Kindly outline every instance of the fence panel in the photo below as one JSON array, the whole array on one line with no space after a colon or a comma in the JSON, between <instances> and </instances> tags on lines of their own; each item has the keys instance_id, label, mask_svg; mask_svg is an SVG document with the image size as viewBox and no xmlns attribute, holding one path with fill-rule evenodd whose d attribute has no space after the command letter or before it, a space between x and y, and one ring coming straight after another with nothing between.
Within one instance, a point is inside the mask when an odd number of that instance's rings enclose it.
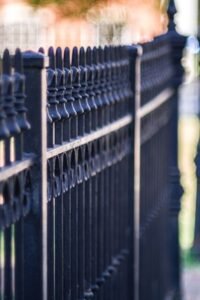
<instances>
[{"instance_id":1,"label":"fence panel","mask_svg":"<svg viewBox=\"0 0 200 300\"><path fill-rule=\"evenodd\" d=\"M69 49L65 49L63 58L61 49L49 49L50 65L47 71L48 92L48 193L48 293L51 299L88 299L92 297L99 299L120 299L126 295L128 300L128 259L130 244L130 226L129 207L132 195L130 181L131 177L132 149L131 133L132 121L130 106L133 96L129 83L129 63L128 56L124 47L87 48L86 52L82 47L79 52L76 46L72 52L71 62ZM63 130L68 127L68 131Z\"/></svg>"},{"instance_id":2,"label":"fence panel","mask_svg":"<svg viewBox=\"0 0 200 300\"><path fill-rule=\"evenodd\" d=\"M135 47L113 46L73 49L71 54L68 48L54 50L51 46L45 56L44 49L40 48L38 54L30 51L21 54L18 49L12 58L6 49L3 59L3 73L0 79L0 215L0 287L1 299L14 299L68 300L87 299L108 300L123 299L146 300L167 299L171 292L179 293L179 277L178 218L180 190L177 162L177 88L181 81L182 70L180 66L181 52L184 40L176 33L173 21L174 9L172 9L170 20L169 32L148 43Z\"/></svg>"}]
</instances>

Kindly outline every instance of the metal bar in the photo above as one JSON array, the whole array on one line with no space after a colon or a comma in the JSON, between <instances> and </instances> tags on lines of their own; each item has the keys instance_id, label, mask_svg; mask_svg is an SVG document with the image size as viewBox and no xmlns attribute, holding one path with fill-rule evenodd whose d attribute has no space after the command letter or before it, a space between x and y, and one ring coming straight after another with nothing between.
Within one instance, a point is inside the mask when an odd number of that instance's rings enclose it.
<instances>
[{"instance_id":1,"label":"metal bar","mask_svg":"<svg viewBox=\"0 0 200 300\"><path fill-rule=\"evenodd\" d=\"M141 119L155 110L160 106L171 99L172 96L174 92L174 90L170 88L168 88L162 92L157 96L153 99L149 101L149 102L138 109L136 113L136 116Z\"/></svg>"},{"instance_id":2,"label":"metal bar","mask_svg":"<svg viewBox=\"0 0 200 300\"><path fill-rule=\"evenodd\" d=\"M141 59L142 64L143 63L148 61L149 60L154 61L152 60L157 60L158 58L158 54L155 50L154 48L153 51L148 51L146 54L145 51ZM166 47L166 43L164 46L159 48L159 58L170 54L170 49L171 51L170 47ZM155 43L155 41L152 42Z\"/></svg>"},{"instance_id":3,"label":"metal bar","mask_svg":"<svg viewBox=\"0 0 200 300\"><path fill-rule=\"evenodd\" d=\"M67 152L75 148L80 147L91 142L109 134L120 129L121 128L126 126L132 123L133 119L131 115L127 115L127 116L104 127L104 128L97 130L92 133L73 141L66 143L61 146L56 146L53 149L49 148L47 154L47 158L49 159L60 154L64 152Z\"/></svg>"},{"instance_id":4,"label":"metal bar","mask_svg":"<svg viewBox=\"0 0 200 300\"><path fill-rule=\"evenodd\" d=\"M18 162L15 162L8 166L6 166L1 169L0 176L0 182L1 182L5 181L14 176L17 175L25 170L30 168L30 167L34 165L35 160L35 156L33 154L32 158L28 158Z\"/></svg>"},{"instance_id":5,"label":"metal bar","mask_svg":"<svg viewBox=\"0 0 200 300\"><path fill-rule=\"evenodd\" d=\"M140 105L141 97L140 99L141 87L141 60L140 62L142 51L140 47L136 50L138 51L135 66L135 72L136 76L135 81L135 116L134 141L135 141L134 148L134 187L134 239L133 237L134 243L134 300L139 300L139 288L140 284L139 280L140 272L140 174L141 168L140 170L141 156L140 158L141 153L141 149L140 145L141 145L140 139L141 133L141 118L138 113L140 109Z\"/></svg>"}]
</instances>

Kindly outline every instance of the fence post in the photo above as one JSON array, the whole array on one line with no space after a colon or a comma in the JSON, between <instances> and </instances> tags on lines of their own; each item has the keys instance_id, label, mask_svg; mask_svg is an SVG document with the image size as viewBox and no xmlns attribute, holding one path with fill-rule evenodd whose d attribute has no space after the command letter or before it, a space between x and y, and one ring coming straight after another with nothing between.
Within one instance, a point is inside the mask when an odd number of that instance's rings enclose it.
<instances>
[{"instance_id":1,"label":"fence post","mask_svg":"<svg viewBox=\"0 0 200 300\"><path fill-rule=\"evenodd\" d=\"M180 297L180 264L179 241L178 237L179 235L178 221L178 217L180 210L180 201L183 191L183 190L180 184L180 174L178 164L178 97L179 99L178 90L179 86L181 85L184 71L181 62L182 54L186 41L185 37L177 33L175 24L174 20L174 16L177 12L175 7L174 0L171 0L169 6L168 12L169 20L169 33L168 31L172 52L172 62L174 70L174 75L172 79L172 85L174 89L173 104L173 115L171 123L171 131L173 134L171 140L172 153L170 171L170 182L171 186L170 203L169 230L170 236L170 256L171 266L170 264L171 272L171 286L178 300Z\"/></svg>"},{"instance_id":2,"label":"fence post","mask_svg":"<svg viewBox=\"0 0 200 300\"><path fill-rule=\"evenodd\" d=\"M137 111L140 107L141 87L141 66L142 46L128 46L130 64L129 68L130 74L130 80L133 93L133 98L132 107L129 109L133 111L133 122L132 126L133 134L132 146L133 150L133 192L132 219L133 232L132 245L133 273L132 277L133 281L133 296L134 300L139 300L139 265L140 231L140 124L140 118L137 117Z\"/></svg>"},{"instance_id":3,"label":"fence post","mask_svg":"<svg viewBox=\"0 0 200 300\"><path fill-rule=\"evenodd\" d=\"M46 157L47 151L47 107L47 101L46 96L47 92L46 73L46 69L48 65L48 57L46 57L42 54L29 51L23 53L23 59L24 71L26 78L26 88L28 115L28 119L31 125L31 130L26 134L25 143L25 153L34 153L36 156L35 165L32 172L33 197L32 202L32 209L29 217L24 222L24 295L24 299L35 300L47 300L47 161Z\"/></svg>"}]
</instances>

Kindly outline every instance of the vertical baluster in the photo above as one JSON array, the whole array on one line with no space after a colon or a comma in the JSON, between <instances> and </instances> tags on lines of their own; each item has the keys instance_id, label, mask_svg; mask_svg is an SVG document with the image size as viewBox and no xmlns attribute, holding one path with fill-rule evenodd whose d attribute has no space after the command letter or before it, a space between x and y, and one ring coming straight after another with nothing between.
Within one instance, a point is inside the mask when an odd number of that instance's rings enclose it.
<instances>
[{"instance_id":1,"label":"vertical baluster","mask_svg":"<svg viewBox=\"0 0 200 300\"><path fill-rule=\"evenodd\" d=\"M86 67L86 56L85 51L83 47L81 47L79 52L80 76L80 81L81 85L80 92L82 99L82 105L84 112L84 119L85 123L84 125L85 133L90 133L91 129L91 109L89 105L89 96L87 92L87 86L88 70Z\"/></svg>"},{"instance_id":2,"label":"vertical baluster","mask_svg":"<svg viewBox=\"0 0 200 300\"><path fill-rule=\"evenodd\" d=\"M92 210L91 212L92 206L92 190L91 173L91 169L89 163L91 155L91 146L89 143L86 147L85 160L85 167L86 177L87 179L85 185L85 272L86 286L86 290L84 294L85 298L85 299L89 299L93 297L94 295L91 289L92 269L92 262L91 258L92 258L91 254L92 248L91 241L92 243Z\"/></svg>"},{"instance_id":3,"label":"vertical baluster","mask_svg":"<svg viewBox=\"0 0 200 300\"><path fill-rule=\"evenodd\" d=\"M63 191L62 187L61 182L63 167L63 156L61 156L59 160L60 160L60 166L54 170L58 173L54 175L58 181L59 189L57 197L55 203L55 259L55 269L56 291L56 299L63 299L63 280L64 275L63 266L63 200ZM63 64L62 51L60 47L56 49L56 60L57 82L57 89L58 111L62 119L56 123L55 134L55 142L58 144L62 144L65 139L64 124L69 117L69 114L66 107L65 90L66 89L65 84L65 73L63 68Z\"/></svg>"},{"instance_id":4,"label":"vertical baluster","mask_svg":"<svg viewBox=\"0 0 200 300\"><path fill-rule=\"evenodd\" d=\"M100 72L99 63L98 50L95 46L92 51L92 61L94 72L94 86L93 90L95 95L95 101L97 108L97 127L102 127L103 120L102 113L103 112L102 109L103 104L102 100L100 96L101 92L100 93L100 88L99 84L100 80Z\"/></svg>"},{"instance_id":5,"label":"vertical baluster","mask_svg":"<svg viewBox=\"0 0 200 300\"><path fill-rule=\"evenodd\" d=\"M97 198L97 217L96 215L97 221L97 233L96 231L97 237L97 274L96 283L99 288L97 295L98 300L101 292L101 268L101 196L101 180L100 182L101 174L102 169L101 171L102 166L101 163L100 140L97 140L96 157L97 168L97 172L96 176L98 189Z\"/></svg>"},{"instance_id":6,"label":"vertical baluster","mask_svg":"<svg viewBox=\"0 0 200 300\"><path fill-rule=\"evenodd\" d=\"M71 255L72 251L71 240L71 196L72 180L73 180L70 166L71 164L70 159L71 161L71 155L72 154L68 153L64 155L63 164L63 173L65 185L65 192L63 196L63 205L64 213L63 220L64 248L64 300L70 300L71 298Z\"/></svg>"},{"instance_id":7,"label":"vertical baluster","mask_svg":"<svg viewBox=\"0 0 200 300\"><path fill-rule=\"evenodd\" d=\"M123 89L123 79L124 75L122 69L122 57L120 57L120 46L114 48L115 52L116 68L116 81L115 81L117 93L119 98L119 100L117 104L117 114L118 118L119 118L125 115L124 107L123 102L124 104L126 90Z\"/></svg>"},{"instance_id":8,"label":"vertical baluster","mask_svg":"<svg viewBox=\"0 0 200 300\"><path fill-rule=\"evenodd\" d=\"M97 143L93 142L91 148L91 153L90 164L91 172L92 190L91 194L92 200L91 206L92 218L92 254L92 258L91 256L92 262L92 286L91 288L94 294L96 294L98 290L98 285L96 284L97 274L97 241L96 243L97 237L97 192L98 194L97 186L96 167L97 167L95 163L96 153L96 144Z\"/></svg>"},{"instance_id":9,"label":"vertical baluster","mask_svg":"<svg viewBox=\"0 0 200 300\"><path fill-rule=\"evenodd\" d=\"M113 98L114 113L114 117L116 120L119 116L119 111L118 113L117 109L120 99L117 89L117 65L115 52L115 48L116 47L112 46L110 47L109 48L110 55L111 73L111 82Z\"/></svg>"},{"instance_id":10,"label":"vertical baluster","mask_svg":"<svg viewBox=\"0 0 200 300\"><path fill-rule=\"evenodd\" d=\"M122 77L122 83L123 81L122 88L125 92L124 110L123 108L124 113L128 113L133 111L133 104L132 99L134 98L133 91L131 87L131 82L129 78L129 75L131 71L131 66L129 65L128 52L126 48L125 47L121 47L120 51L120 55L122 59L122 69L121 73L123 74Z\"/></svg>"},{"instance_id":11,"label":"vertical baluster","mask_svg":"<svg viewBox=\"0 0 200 300\"><path fill-rule=\"evenodd\" d=\"M15 70L14 77L15 82L14 89L14 95L16 100L15 103L15 107L17 114L17 121L19 126L21 130L21 132L16 138L16 159L18 160L22 159L23 149L23 132L30 129L30 125L27 119L27 118L26 114L27 110L25 106L25 97L26 99L25 90L25 77L23 74L22 61L22 57L21 53L19 49L17 49L15 53L14 60L14 66Z\"/></svg>"},{"instance_id":12,"label":"vertical baluster","mask_svg":"<svg viewBox=\"0 0 200 300\"><path fill-rule=\"evenodd\" d=\"M71 159L71 170L73 177L72 187L71 192L71 240L72 244L71 263L72 261L71 270L71 299L74 300L78 299L78 196L77 169L77 151L73 149Z\"/></svg>"},{"instance_id":13,"label":"vertical baluster","mask_svg":"<svg viewBox=\"0 0 200 300\"><path fill-rule=\"evenodd\" d=\"M95 169L95 179L94 177L95 183L95 203L94 207L95 211L95 229L94 234L95 234L94 238L94 242L95 246L94 245L95 261L95 282L96 291L97 295L99 291L99 286L97 282L98 276L98 259L99 261L98 252L98 226L99 228L98 212L100 207L99 206L99 192L100 188L98 184L99 182L99 174L100 170L99 159L99 145L98 141L95 141L94 149L95 155L94 153L94 158L93 162L94 164L93 168Z\"/></svg>"},{"instance_id":14,"label":"vertical baluster","mask_svg":"<svg viewBox=\"0 0 200 300\"><path fill-rule=\"evenodd\" d=\"M108 200L109 192L109 173L108 173L110 161L109 152L109 135L105 137L105 146L104 150L105 152L105 168L104 173L105 171L104 182L104 222L105 226L104 241L104 275L106 279L109 279L110 275L109 271L108 273L109 259L108 245L109 243L109 219L108 221L109 215L109 198ZM107 282L107 286L108 288L108 284Z\"/></svg>"},{"instance_id":15,"label":"vertical baluster","mask_svg":"<svg viewBox=\"0 0 200 300\"><path fill-rule=\"evenodd\" d=\"M113 285L114 277L116 270L113 265L113 245L114 241L113 236L113 217L114 219L113 210L113 191L114 187L113 183L114 179L113 174L114 156L113 149L113 134L111 134L110 137L109 142L110 154L110 158L109 177L110 186L109 189L109 244L110 242L109 249L109 267L108 269L112 276L111 278L110 287L110 299L113 300Z\"/></svg>"},{"instance_id":16,"label":"vertical baluster","mask_svg":"<svg viewBox=\"0 0 200 300\"><path fill-rule=\"evenodd\" d=\"M107 184L106 191L106 198L105 196L106 202L106 269L109 275L107 284L107 288L106 295L107 299L110 299L111 297L111 277L112 271L110 268L110 262L111 264L110 255L110 245L111 241L110 230L110 188L111 184L110 179L110 167L112 162L110 152L111 152L110 145L110 134L109 136L108 134L106 143L107 151L107 156L106 175L106 180Z\"/></svg>"},{"instance_id":17,"label":"vertical baluster","mask_svg":"<svg viewBox=\"0 0 200 300\"><path fill-rule=\"evenodd\" d=\"M88 47L86 51L86 64L88 76L87 79L87 92L89 96L88 102L91 110L91 128L92 130L96 130L97 126L97 106L95 100L95 94L93 90L94 86L94 69L92 65L92 51L90 47Z\"/></svg>"},{"instance_id":18,"label":"vertical baluster","mask_svg":"<svg viewBox=\"0 0 200 300\"><path fill-rule=\"evenodd\" d=\"M57 97L58 105L57 105L59 116L60 114L61 119L60 121L56 123L55 134L55 143L58 144L62 144L65 135L64 128L64 121L69 118L69 114L66 108L66 104L65 93L66 86L65 88L65 75L63 67L63 65L62 50L59 46L56 50L56 62L57 82Z\"/></svg>"},{"instance_id":19,"label":"vertical baluster","mask_svg":"<svg viewBox=\"0 0 200 300\"><path fill-rule=\"evenodd\" d=\"M115 102L114 96L112 82L112 70L111 55L110 50L111 50L107 45L104 49L104 53L105 71L105 76L106 80L105 82L106 92L108 100L108 115L109 115L108 119L108 123L113 122L115 119L114 104L114 100Z\"/></svg>"},{"instance_id":20,"label":"vertical baluster","mask_svg":"<svg viewBox=\"0 0 200 300\"><path fill-rule=\"evenodd\" d=\"M0 76L0 145L1 155L0 159L1 159L0 167L2 167L3 166L5 162L4 161L4 140L9 137L9 130L7 126L6 117L4 106L3 89L4 84L4 80L5 80L3 76Z\"/></svg>"},{"instance_id":21,"label":"vertical baluster","mask_svg":"<svg viewBox=\"0 0 200 300\"><path fill-rule=\"evenodd\" d=\"M49 68L47 70L47 81L48 87L47 91L48 101L48 112L47 116L48 126L47 131L48 129L48 138L47 136L48 147L54 147L55 143L55 130L56 122L60 121L61 117L58 111L58 107L57 94L57 81L56 62L55 55L53 47L50 47L48 51L48 55L50 60ZM42 49L40 49L40 52L43 53Z\"/></svg>"},{"instance_id":22,"label":"vertical baluster","mask_svg":"<svg viewBox=\"0 0 200 300\"><path fill-rule=\"evenodd\" d=\"M15 81L15 88L14 92L16 100L15 104L16 110L18 113L17 118L18 122L21 132L16 138L16 159L21 160L23 156L24 140L24 132L30 129L30 125L27 120L25 102L26 95L25 94L25 76L23 75L22 58L21 52L18 48L15 53L14 60L14 65L15 71L14 75ZM23 262L24 258L23 249L24 239L23 241L24 229L24 223L23 218L19 218L21 219L16 223L14 231L15 247L15 255L14 253L15 261L15 300L23 299L23 279L24 281L23 267L24 263ZM19 174L19 185L21 190L24 184L24 178L23 174ZM19 192L20 208L22 212L23 198L23 194Z\"/></svg>"},{"instance_id":23,"label":"vertical baluster","mask_svg":"<svg viewBox=\"0 0 200 300\"><path fill-rule=\"evenodd\" d=\"M11 138L6 139L5 144L5 161L6 165L11 164L15 159L15 142L14 137L20 133L20 128L17 122L16 117L17 113L15 109L14 86L14 79L11 75L11 59L8 50L5 50L3 56L3 74L5 81L3 93L4 101L3 105L7 118L6 117L7 126L10 132ZM13 279L12 266L12 238L13 226L9 226L12 224L8 224L10 225L5 229L5 287L5 296L8 299L12 299L12 291L13 293L12 286ZM10 215L10 197L6 194L4 198L7 203L8 211ZM10 184L8 188L11 188Z\"/></svg>"},{"instance_id":24,"label":"vertical baluster","mask_svg":"<svg viewBox=\"0 0 200 300\"><path fill-rule=\"evenodd\" d=\"M76 118L77 114L74 106L74 102L75 100L73 96L72 98L72 92L73 88L72 83L72 71L70 67L70 53L69 48L65 48L64 53L64 61L65 81L65 97L67 101L66 104L66 108L69 115L69 118L64 120L64 129L65 136L64 141L69 141L72 137L77 135L77 129Z\"/></svg>"},{"instance_id":25,"label":"vertical baluster","mask_svg":"<svg viewBox=\"0 0 200 300\"><path fill-rule=\"evenodd\" d=\"M79 300L83 300L84 298L85 284L85 172L84 168L85 152L85 146L79 148L78 159L78 185L79 183L78 190L78 239L79 245L78 250L79 248L78 255L78 283L79 289L78 298Z\"/></svg>"},{"instance_id":26,"label":"vertical baluster","mask_svg":"<svg viewBox=\"0 0 200 300\"><path fill-rule=\"evenodd\" d=\"M100 173L98 177L98 184L99 188L98 199L98 253L97 251L98 257L98 277L97 282L100 288L100 290L98 294L98 300L102 300L103 298L104 286L105 280L103 272L104 274L104 160L103 143L103 139L102 137L99 141L99 157Z\"/></svg>"},{"instance_id":27,"label":"vertical baluster","mask_svg":"<svg viewBox=\"0 0 200 300\"><path fill-rule=\"evenodd\" d=\"M48 271L47 275L48 281L48 298L51 300L55 300L55 250L54 252L55 246L54 248L55 242L55 207L54 186L54 168L55 168L54 164L54 160L50 160L52 161L49 161L49 172L50 172L49 176L50 178L51 196L48 202L47 210L48 214L47 233L48 257L47 255L48 260L47 265L48 263Z\"/></svg>"},{"instance_id":28,"label":"vertical baluster","mask_svg":"<svg viewBox=\"0 0 200 300\"><path fill-rule=\"evenodd\" d=\"M63 298L63 244L63 197L62 180L61 182L63 175L63 157L62 155L60 156L55 158L54 164L53 175L53 190L55 201L55 247L54 245L55 257L55 299L60 300L64 299ZM60 131L58 134L62 134Z\"/></svg>"},{"instance_id":29,"label":"vertical baluster","mask_svg":"<svg viewBox=\"0 0 200 300\"><path fill-rule=\"evenodd\" d=\"M48 106L47 141L48 147L54 147L56 142L56 124L62 119L58 110L58 105L59 103L57 99L57 78L56 63L56 59L53 47L50 47L48 51L50 62L49 67L47 70L47 81L48 87L47 91L48 101ZM55 161L54 159L50 161L52 175L52 182L51 180L52 188L52 197L48 204L48 294L49 299L55 300L55 269L55 210L54 183L54 179Z\"/></svg>"},{"instance_id":30,"label":"vertical baluster","mask_svg":"<svg viewBox=\"0 0 200 300\"><path fill-rule=\"evenodd\" d=\"M104 125L108 124L109 120L109 103L107 91L106 78L105 73L106 75L105 60L105 50L103 50L100 46L98 49L99 62L100 76L100 94L103 107L102 108L103 125Z\"/></svg>"},{"instance_id":31,"label":"vertical baluster","mask_svg":"<svg viewBox=\"0 0 200 300\"><path fill-rule=\"evenodd\" d=\"M20 129L17 118L16 119L17 112L15 106L16 100L15 102L14 91L14 79L11 75L11 60L10 55L8 50L4 50L3 61L3 75L5 82L4 80L3 93L4 101L3 106L7 117L6 120L7 126L9 130L11 136L14 137L18 134L20 133ZM5 145L6 149L5 153L6 163L8 166L11 162L15 160L15 147L14 138L10 138L12 139L7 139Z\"/></svg>"},{"instance_id":32,"label":"vertical baluster","mask_svg":"<svg viewBox=\"0 0 200 300\"><path fill-rule=\"evenodd\" d=\"M77 131L78 136L82 136L85 132L85 127L84 129L85 122L85 118L84 111L82 105L82 98L80 94L80 89L81 87L80 82L80 78L79 59L77 46L73 48L72 57L72 64L71 62L72 68L73 87L72 94L73 98L74 96L75 102L74 100L74 105L77 115L78 129L77 127L78 133ZM74 136L75 139L77 136Z\"/></svg>"}]
</instances>

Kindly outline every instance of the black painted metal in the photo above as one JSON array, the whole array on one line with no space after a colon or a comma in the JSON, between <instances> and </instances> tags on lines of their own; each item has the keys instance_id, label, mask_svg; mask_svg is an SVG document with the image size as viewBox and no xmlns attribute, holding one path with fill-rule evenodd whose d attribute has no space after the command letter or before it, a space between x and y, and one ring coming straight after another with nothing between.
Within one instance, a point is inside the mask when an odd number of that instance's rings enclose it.
<instances>
[{"instance_id":1,"label":"black painted metal","mask_svg":"<svg viewBox=\"0 0 200 300\"><path fill-rule=\"evenodd\" d=\"M179 287L178 235L177 226L176 192L170 194L169 171L173 169L172 186L178 184L177 169L177 89L179 82L179 69L181 53L171 42L180 38L170 31L156 39L139 47L109 46L102 48L72 49L72 56L69 49L49 48L47 57L41 47L37 53L29 51L21 54L19 49L12 58L6 49L3 59L3 73L0 78L0 225L0 299L83 300L91 299L104 300L129 299L154 300L165 299L172 290L177 292Z\"/></svg>"}]
</instances>

